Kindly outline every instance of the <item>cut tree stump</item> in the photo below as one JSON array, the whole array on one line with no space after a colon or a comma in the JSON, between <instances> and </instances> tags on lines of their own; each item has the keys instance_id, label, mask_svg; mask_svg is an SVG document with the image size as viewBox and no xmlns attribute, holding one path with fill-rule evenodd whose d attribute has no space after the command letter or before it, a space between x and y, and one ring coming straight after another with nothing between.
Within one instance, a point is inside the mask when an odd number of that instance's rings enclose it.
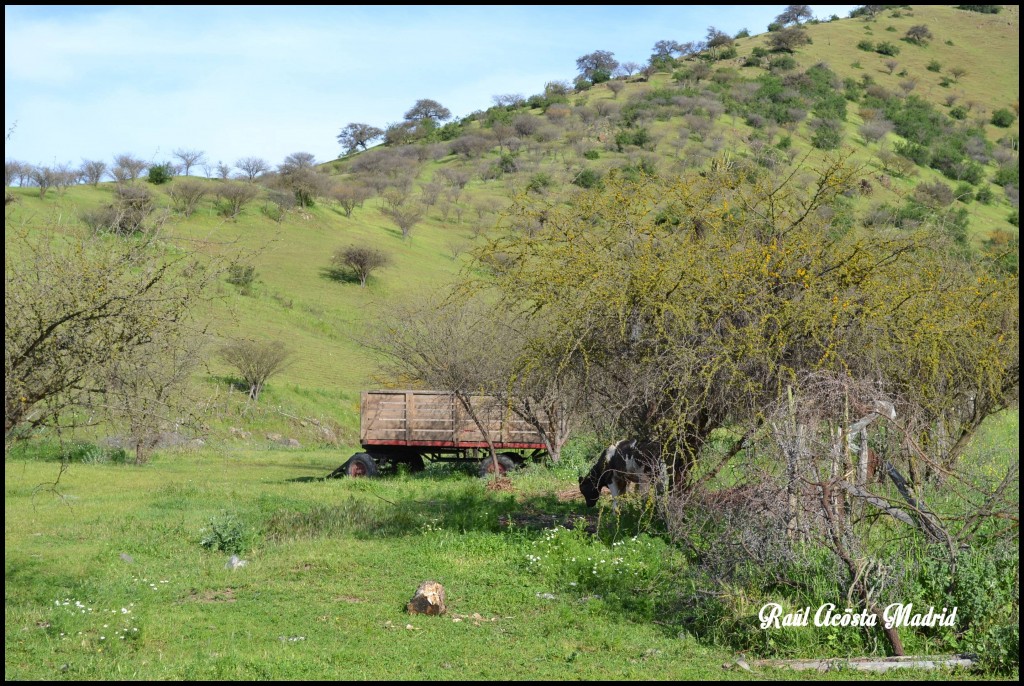
<instances>
[{"instance_id":1,"label":"cut tree stump","mask_svg":"<svg viewBox=\"0 0 1024 686\"><path fill-rule=\"evenodd\" d=\"M412 599L408 602L406 609L409 614L440 615L446 612L446 600L444 587L436 581L429 580L421 583Z\"/></svg>"}]
</instances>

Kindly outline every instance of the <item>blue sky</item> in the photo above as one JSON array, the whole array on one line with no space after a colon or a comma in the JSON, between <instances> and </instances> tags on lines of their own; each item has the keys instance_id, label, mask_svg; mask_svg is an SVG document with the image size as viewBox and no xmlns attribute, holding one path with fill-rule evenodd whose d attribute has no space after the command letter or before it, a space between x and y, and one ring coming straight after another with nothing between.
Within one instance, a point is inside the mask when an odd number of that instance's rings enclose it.
<instances>
[{"instance_id":1,"label":"blue sky","mask_svg":"<svg viewBox=\"0 0 1024 686\"><path fill-rule=\"evenodd\" d=\"M37 164L78 164L84 159L110 160L115 154L129 153L152 162L168 161L174 148L203 149L212 163L259 155L275 165L295 151L311 152L322 162L337 157L341 150L335 138L345 124L358 121L381 127L398 120L420 98L436 99L459 117L491 106L493 94L538 94L547 81L574 79L576 57L598 50L610 50L618 60L645 63L656 40L694 41L703 39L710 25L732 35L744 28L759 34L784 9L783 5L745 6L250 6L244 7L30 6L6 5L5 18L5 157ZM811 6L816 17L846 16L855 5Z\"/></svg>"}]
</instances>

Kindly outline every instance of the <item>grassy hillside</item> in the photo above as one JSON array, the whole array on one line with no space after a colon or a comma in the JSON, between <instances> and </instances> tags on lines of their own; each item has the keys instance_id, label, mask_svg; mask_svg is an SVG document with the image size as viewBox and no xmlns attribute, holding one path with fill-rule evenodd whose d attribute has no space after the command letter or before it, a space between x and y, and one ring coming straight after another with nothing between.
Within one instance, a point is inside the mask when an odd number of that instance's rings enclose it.
<instances>
[{"instance_id":1,"label":"grassy hillside","mask_svg":"<svg viewBox=\"0 0 1024 686\"><path fill-rule=\"evenodd\" d=\"M942 6L915 6L911 9L887 10L870 19L847 18L803 26L811 42L790 53L770 51L772 33L737 39L735 56L714 60L703 54L668 60L657 72L574 89L549 88L517 105L491 108L445 126L390 137L387 143L319 166L327 178L313 207L288 210L280 223L274 220L273 196L260 197L233 219L224 218L211 194L189 219L171 212L165 226L177 239L237 243L241 261L256 268L257 280L249 289L221 283L219 301L203 316L212 319L217 338L283 339L295 350L294 363L270 383L266 402L291 415L330 416L353 428L359 391L374 383L374 356L362 345L379 312L452 283L469 262L466 252L496 230L530 230L500 213L516 195L554 203L612 173L669 175L708 165L714 157L748 158L780 171L793 163L812 169L829 155L844 154L861 169L862 183L835 212L835 222L845 230L867 230L881 222L915 222L935 212L963 232L966 245L981 251L990 243L1015 245L1018 119L1004 128L991 124L993 111L1017 111L1019 66L1019 9L1010 6L991 16ZM912 96L931 107L924 115L947 129L932 147L953 146L976 178L970 183L893 152L908 141L892 130L874 142L860 132L864 122L902 116ZM80 215L112 201L113 185L77 186L40 198L36 187L9 189L8 223L81 225ZM389 254L392 264L370 276L367 288L330 274L330 255L341 246L368 245ZM836 124L841 141L834 149L815 148L817 121L828 108L845 110ZM405 239L383 209L397 202L423 208L423 217ZM338 185L365 187L368 197L347 216L336 200ZM231 370L212 355L205 378L211 390L224 393ZM901 40L910 27L924 24L934 36L923 46ZM857 48L862 41L895 44L900 54L891 57ZM171 207L167 191L170 186L151 186L160 207ZM934 187L946 186L950 197L935 197ZM949 116L958 105L966 111L961 120ZM204 180L215 193L223 181ZM953 79L954 65L966 72ZM770 97L782 104L769 111ZM263 184L281 183L270 174Z\"/></svg>"}]
</instances>

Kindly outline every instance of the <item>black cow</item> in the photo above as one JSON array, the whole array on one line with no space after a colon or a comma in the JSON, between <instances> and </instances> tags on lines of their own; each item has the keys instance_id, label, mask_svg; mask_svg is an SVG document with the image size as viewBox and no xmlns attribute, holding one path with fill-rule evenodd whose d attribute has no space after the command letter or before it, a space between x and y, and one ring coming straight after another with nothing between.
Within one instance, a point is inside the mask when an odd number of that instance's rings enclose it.
<instances>
[{"instance_id":1,"label":"black cow","mask_svg":"<svg viewBox=\"0 0 1024 686\"><path fill-rule=\"evenodd\" d=\"M618 511L617 498L625 492L629 484L654 479L661 494L665 478L665 468L661 456L661 444L657 442L627 439L609 446L601 455L587 476L579 478L579 487L588 507L593 507L597 502L602 488L607 486L612 496L613 510Z\"/></svg>"}]
</instances>

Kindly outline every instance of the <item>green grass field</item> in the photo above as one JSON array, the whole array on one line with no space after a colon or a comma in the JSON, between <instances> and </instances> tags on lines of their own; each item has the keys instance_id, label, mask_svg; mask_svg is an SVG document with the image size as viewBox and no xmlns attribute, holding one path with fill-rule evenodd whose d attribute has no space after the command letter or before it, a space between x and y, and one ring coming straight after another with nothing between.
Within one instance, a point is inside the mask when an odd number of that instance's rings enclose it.
<instances>
[{"instance_id":1,"label":"green grass field","mask_svg":"<svg viewBox=\"0 0 1024 686\"><path fill-rule=\"evenodd\" d=\"M685 631L671 601L673 580L685 570L685 561L662 538L635 499L617 519L606 506L589 512L575 494L576 475L590 465L586 448L573 449L558 467L529 466L498 490L459 467L434 463L425 473L369 479L323 480L350 452L334 450L256 450L227 446L162 451L145 467L108 463L94 446L79 452L63 475L48 448L21 448L8 455L5 468L5 675L7 679L376 679L468 680L585 679L882 678L872 674L840 672L830 675L761 668L752 673L722 669L738 655L708 638ZM420 582L438 580L447 590L448 614L440 617L410 616L403 609ZM979 439L973 454L1016 452L1018 420L1015 412L999 417ZM949 673L900 670L883 678L949 678ZM584 516L597 535L564 529ZM224 567L233 551L249 563L233 571ZM757 607L747 607L742 622L755 623ZM216 531L221 550L202 545Z\"/></svg>"},{"instance_id":2,"label":"green grass field","mask_svg":"<svg viewBox=\"0 0 1024 686\"><path fill-rule=\"evenodd\" d=\"M110 433L102 426L80 431L70 469L60 475L52 433L5 451L5 675L7 679L404 679L443 680L949 678L946 672L899 671L883 675L722 669L739 656L713 638L684 630L672 585L686 564L637 502L620 521L603 508L597 520L572 493L591 453L577 448L561 466L515 472L508 487L492 490L466 471L434 464L426 473L369 480L321 480L357 449L360 391L379 385L376 355L364 345L381 313L439 291L460 279L471 264L467 251L509 225L501 212L517 194L556 204L577 189L570 182L584 167L604 174L647 158L660 174L674 174L717 156L747 157L759 135L739 114L723 113L699 136L680 113L643 120L653 137L647 148L616 149L614 111L642 93L681 86L663 72L644 82L630 81L616 98L605 84L570 95L560 118L535 108L517 112L537 119L542 134L521 141L514 172L492 175L504 152L496 147L473 158L450 153L417 160L414 197L444 169L473 175L449 215L433 205L407 241L382 213L383 199L374 195L348 217L327 198L276 223L256 200L234 220L225 219L209 196L190 219L170 213L164 228L174 242L204 251L231 250L257 270L257 281L247 292L224 281L197 320L212 323L205 364L197 376L205 416L200 445L160 450L141 468L110 461L117 453L97 447ZM906 77L919 79L914 92L945 112L948 94L972 105L971 120L1017 105L1019 73L1019 8L1006 5L999 15L983 15L942 6L915 6L912 11L806 26L814 41L794 55L802 70L824 60L839 77L869 77L894 93ZM82 230L81 214L112 202L112 183L39 193L30 187L8 189L7 226L27 226L37 231ZM856 218L883 203L900 204L921 182L951 181L932 168L890 178L878 167L877 152L899 140L892 132L879 144L863 141L859 106L849 102L842 147L875 190L847 201ZM283 340L295 351L291 365L270 380L257 405L232 386L233 372L215 353L218 344L236 337ZM982 183L995 200L962 204L970 219L968 242L978 248L998 230L1017 237L1003 189L990 180L997 166L989 162ZM357 242L386 251L393 263L371 276L367 288L331 278L326 269L334 250ZM992 419L973 451L1000 467L1018 456L1017 409ZM403 609L420 581L437 579L447 588L449 612L445 617L409 617ZM795 158L810 168L823 160L805 120L788 130L774 126L773 141L788 135ZM766 72L740 65L753 48L767 44L764 35L738 40L738 58L712 65L742 81ZM755 598L742 587L717 589L745 623L753 621ZM856 49L861 38L900 46L895 73L887 73L883 56ZM249 564L234 571L224 568L231 552L202 545L215 532ZM899 41L910 25L928 24L935 38L925 47ZM339 180L350 180L361 153L322 166ZM553 528L589 515L597 536ZM1019 134L1019 119L1008 129L982 125L989 141ZM141 183L154 192L159 208L171 206L166 187ZM948 88L939 85L954 65L967 72ZM300 449L282 450L276 435L300 440ZM584 114L600 105L613 113L586 121ZM547 176L552 186L527 192L528 183ZM479 119L465 123L465 133L478 133L485 127ZM928 648L931 638L919 636L909 645Z\"/></svg>"}]
</instances>

